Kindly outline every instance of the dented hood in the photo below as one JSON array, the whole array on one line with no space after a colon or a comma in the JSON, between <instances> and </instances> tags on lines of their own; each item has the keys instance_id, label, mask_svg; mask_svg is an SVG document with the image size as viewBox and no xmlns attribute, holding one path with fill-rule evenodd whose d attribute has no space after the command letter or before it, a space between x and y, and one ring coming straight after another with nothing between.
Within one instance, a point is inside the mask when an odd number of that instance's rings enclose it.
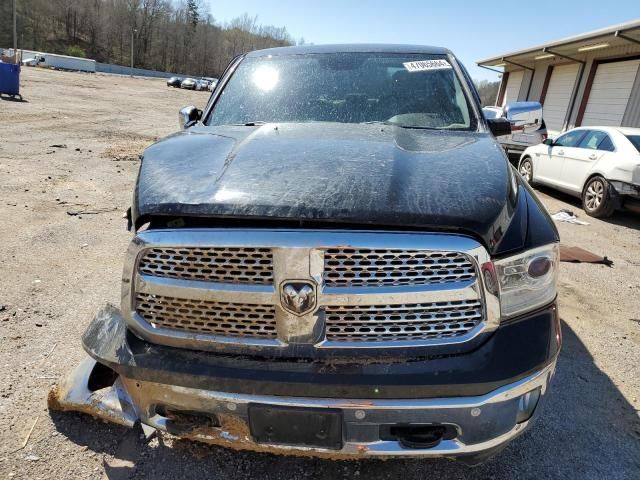
<instances>
[{"instance_id":1,"label":"dented hood","mask_svg":"<svg viewBox=\"0 0 640 480\"><path fill-rule=\"evenodd\" d=\"M376 227L426 228L471 233L493 247L507 229L516 208L509 164L494 140L486 133L421 130L371 124L306 123L302 124L270 124L254 127L246 126L198 127L171 136L149 147L145 152L136 189L133 213L135 224L149 216L223 217L341 222Z\"/></svg>"}]
</instances>

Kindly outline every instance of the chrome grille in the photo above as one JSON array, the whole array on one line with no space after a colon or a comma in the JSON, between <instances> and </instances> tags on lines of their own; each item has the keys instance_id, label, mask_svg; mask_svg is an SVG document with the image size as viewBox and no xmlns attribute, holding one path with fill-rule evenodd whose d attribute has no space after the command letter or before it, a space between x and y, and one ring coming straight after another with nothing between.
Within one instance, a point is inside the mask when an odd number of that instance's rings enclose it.
<instances>
[{"instance_id":1,"label":"chrome grille","mask_svg":"<svg viewBox=\"0 0 640 480\"><path fill-rule=\"evenodd\" d=\"M360 341L365 342L425 340L456 337L466 334L482 321L482 306L479 300L463 301L439 302L421 304L416 304L357 306L331 306L325 308L326 336L327 341L348 342Z\"/></svg>"},{"instance_id":2,"label":"chrome grille","mask_svg":"<svg viewBox=\"0 0 640 480\"><path fill-rule=\"evenodd\" d=\"M462 344L482 333L494 331L500 324L500 307L498 298L486 288L477 266L492 260L485 248L474 239L460 235L431 234L427 233L324 230L281 230L216 228L150 230L139 232L130 247L123 277L122 311L132 330L149 341L173 346L252 355L252 348L281 349L286 357L300 355L300 343L319 349L382 349L396 347L416 348L439 344ZM284 308L284 288L300 281L312 286L316 308L296 315L295 308Z\"/></svg>"},{"instance_id":3,"label":"chrome grille","mask_svg":"<svg viewBox=\"0 0 640 480\"><path fill-rule=\"evenodd\" d=\"M475 279L475 270L474 265L466 255L456 252L440 252L385 249L366 249L334 248L325 250L324 255L324 284L329 287L367 287L423 285L466 281Z\"/></svg>"},{"instance_id":4,"label":"chrome grille","mask_svg":"<svg viewBox=\"0 0 640 480\"><path fill-rule=\"evenodd\" d=\"M275 307L270 305L254 305L227 303L201 300L194 300L139 293L136 296L136 310L143 319L152 326L204 334L237 337L276 338Z\"/></svg>"},{"instance_id":5,"label":"chrome grille","mask_svg":"<svg viewBox=\"0 0 640 480\"><path fill-rule=\"evenodd\" d=\"M139 262L138 269L140 273L160 277L225 283L244 284L271 284L273 280L273 265L272 252L270 248L222 247L185 247L183 248L152 248L145 251Z\"/></svg>"}]
</instances>

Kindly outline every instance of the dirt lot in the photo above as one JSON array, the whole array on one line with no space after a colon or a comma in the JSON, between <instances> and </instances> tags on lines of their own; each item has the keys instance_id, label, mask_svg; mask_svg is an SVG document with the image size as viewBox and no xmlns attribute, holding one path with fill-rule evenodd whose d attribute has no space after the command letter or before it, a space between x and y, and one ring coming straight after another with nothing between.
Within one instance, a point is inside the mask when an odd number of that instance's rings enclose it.
<instances>
[{"instance_id":1,"label":"dirt lot","mask_svg":"<svg viewBox=\"0 0 640 480\"><path fill-rule=\"evenodd\" d=\"M285 478L450 478L560 478L589 479L640 478L640 216L619 213L607 222L586 218L574 199L546 190L539 194L550 211L568 207L591 223L587 226L559 224L563 243L580 246L613 259L614 266L562 264L560 300L565 341L546 414L532 429L489 463L472 470L448 460L418 461L414 460L335 462L236 452L173 439L165 435L146 444L132 431L102 423L80 414L48 414L45 399L49 387L84 357L79 339L94 312L106 302L118 303L122 258L130 238L121 215L129 205L138 164L137 156L146 145L176 129L178 107L189 104L204 105L208 94L167 88L164 81L23 69L22 90L26 103L0 100L0 398L0 478Z\"/></svg>"}]
</instances>

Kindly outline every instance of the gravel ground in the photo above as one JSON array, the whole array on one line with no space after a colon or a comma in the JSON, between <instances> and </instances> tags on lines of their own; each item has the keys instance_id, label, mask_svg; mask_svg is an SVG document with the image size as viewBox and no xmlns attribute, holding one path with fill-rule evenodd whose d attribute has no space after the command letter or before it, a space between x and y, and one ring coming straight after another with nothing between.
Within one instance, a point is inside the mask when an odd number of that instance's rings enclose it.
<instances>
[{"instance_id":1,"label":"gravel ground","mask_svg":"<svg viewBox=\"0 0 640 480\"><path fill-rule=\"evenodd\" d=\"M0 366L0 478L9 478L251 478L405 478L513 478L618 479L640 478L640 278L640 216L619 213L606 222L585 217L576 200L546 189L539 193L550 212L569 207L591 224L586 226L559 224L562 241L610 257L615 266L561 264L560 309L563 321L564 346L545 415L526 433L490 462L473 470L448 460L419 461L415 460L333 462L237 452L176 439L166 435L145 443L138 432L103 423L79 414L49 414L45 400L49 387L83 358L80 337L94 312L106 302L118 303L123 255L130 239L121 214L128 208L138 165L137 156L146 145L176 129L177 109L186 104L204 105L208 94L166 88L164 81L23 69L22 90L26 103L0 100Z\"/></svg>"}]
</instances>

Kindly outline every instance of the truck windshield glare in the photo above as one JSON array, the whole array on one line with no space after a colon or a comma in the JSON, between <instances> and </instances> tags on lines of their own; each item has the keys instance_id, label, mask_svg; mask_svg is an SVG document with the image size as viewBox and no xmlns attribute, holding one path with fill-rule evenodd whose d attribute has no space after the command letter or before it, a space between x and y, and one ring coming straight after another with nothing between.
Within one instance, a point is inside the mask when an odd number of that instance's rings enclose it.
<instances>
[{"instance_id":1,"label":"truck windshield glare","mask_svg":"<svg viewBox=\"0 0 640 480\"><path fill-rule=\"evenodd\" d=\"M242 62L222 92L207 121L207 125L252 124L260 122L328 122L351 123L380 122L411 128L469 130L476 128L476 123L458 78L449 60L443 55L421 55L366 53L334 53L326 54L294 55L248 58Z\"/></svg>"}]
</instances>

